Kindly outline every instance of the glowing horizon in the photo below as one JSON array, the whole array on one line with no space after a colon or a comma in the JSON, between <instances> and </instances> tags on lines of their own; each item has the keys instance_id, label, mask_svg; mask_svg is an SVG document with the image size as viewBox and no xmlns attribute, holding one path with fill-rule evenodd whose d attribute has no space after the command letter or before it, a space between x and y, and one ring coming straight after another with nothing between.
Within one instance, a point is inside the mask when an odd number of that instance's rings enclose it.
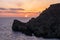
<instances>
[{"instance_id":1,"label":"glowing horizon","mask_svg":"<svg viewBox=\"0 0 60 40\"><path fill-rule=\"evenodd\" d=\"M60 3L60 1L59 0L0 0L0 8L6 8L6 9L9 9L9 8L15 8L15 9L11 10L10 11L12 11L12 12L15 11L15 12L32 12L31 14L30 13L28 13L27 14L26 13L24 14L24 13L22 13L22 15L21 14L18 14L19 13L13 14L13 13L8 13L8 14L7 13L0 13L0 17L9 17L10 16L10 17L13 16L13 17L33 17L33 16L36 17L38 15L38 13L36 15L33 12L41 12L50 6L51 4L54 4L54 3ZM6 10L6 11L9 11L9 10ZM17 10L16 8L18 8ZM2 11L4 12L3 10ZM19 8L21 8L19 9ZM26 15L28 15L26 16ZM30 15L30 16L29 16Z\"/></svg>"},{"instance_id":2,"label":"glowing horizon","mask_svg":"<svg viewBox=\"0 0 60 40\"><path fill-rule=\"evenodd\" d=\"M35 12L28 12L30 13L26 12L21 12L23 13L4 13L0 14L0 17L35 17L39 16L39 13ZM33 14L34 14L34 15L33 16Z\"/></svg>"}]
</instances>

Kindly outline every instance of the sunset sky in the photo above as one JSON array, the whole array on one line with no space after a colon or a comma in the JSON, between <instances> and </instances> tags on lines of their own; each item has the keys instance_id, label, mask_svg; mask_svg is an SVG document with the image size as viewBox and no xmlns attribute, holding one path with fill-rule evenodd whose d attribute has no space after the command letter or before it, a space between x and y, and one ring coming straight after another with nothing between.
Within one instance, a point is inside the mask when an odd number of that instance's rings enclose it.
<instances>
[{"instance_id":1,"label":"sunset sky","mask_svg":"<svg viewBox=\"0 0 60 40\"><path fill-rule=\"evenodd\" d=\"M50 4L54 4L54 3L60 3L60 0L0 0L0 17L11 17L12 16L12 17L34 17L40 15L37 13L42 12L45 8L48 8ZM7 11L7 12L11 12L11 13L6 13L5 11ZM1 9L2 8L6 10L3 10ZM14 10L11 10L11 9L14 9ZM13 12L16 12L16 13L13 13ZM1 13L1 11L3 12ZM21 14L20 12L22 12ZM29 12L31 12L30 14ZM24 12L26 12L24 13ZM35 12L37 12L35 13ZM23 10L22 9L23 9ZM12 11L12 12L11 11ZM18 12L19 12L19 13Z\"/></svg>"}]
</instances>

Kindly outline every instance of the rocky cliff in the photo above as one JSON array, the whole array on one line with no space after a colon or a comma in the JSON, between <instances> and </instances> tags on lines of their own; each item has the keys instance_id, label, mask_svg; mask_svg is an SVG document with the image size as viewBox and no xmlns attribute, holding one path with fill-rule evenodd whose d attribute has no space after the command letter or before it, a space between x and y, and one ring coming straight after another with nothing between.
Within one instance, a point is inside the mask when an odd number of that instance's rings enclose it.
<instances>
[{"instance_id":1,"label":"rocky cliff","mask_svg":"<svg viewBox=\"0 0 60 40\"><path fill-rule=\"evenodd\" d=\"M17 31L23 32L24 34L26 34L26 35L31 35L34 34L36 37L43 37L43 38L60 38L60 3L57 3L57 4L52 4L52 5L51 4L50 7L43 11L37 18L33 18L28 22L27 23L17 22L16 24L15 21L14 21L12 28L15 31L15 28ZM22 26L24 26L22 27ZM19 27L17 28L17 27ZM19 30L18 29L19 28ZM21 29L21 28L23 28ZM18 20L17 21L18 21ZM19 24L18 23L19 23ZM19 25L19 26L18 26ZM23 30L22 29L23 29ZM21 30L22 30L22 31Z\"/></svg>"}]
</instances>

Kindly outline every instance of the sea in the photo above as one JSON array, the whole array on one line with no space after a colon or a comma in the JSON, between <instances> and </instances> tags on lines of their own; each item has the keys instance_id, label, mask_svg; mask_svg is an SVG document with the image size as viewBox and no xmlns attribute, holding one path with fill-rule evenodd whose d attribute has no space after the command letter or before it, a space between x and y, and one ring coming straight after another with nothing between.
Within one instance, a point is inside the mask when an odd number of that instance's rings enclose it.
<instances>
[{"instance_id":1,"label":"sea","mask_svg":"<svg viewBox=\"0 0 60 40\"><path fill-rule=\"evenodd\" d=\"M21 21L21 22L25 22L25 23L29 21L31 18L27 18L19 17L0 17L0 40L60 40L60 39L46 39L39 37L41 38L38 38L34 36L27 36L23 34L20 32L16 32L12 31L12 25L15 19Z\"/></svg>"}]
</instances>

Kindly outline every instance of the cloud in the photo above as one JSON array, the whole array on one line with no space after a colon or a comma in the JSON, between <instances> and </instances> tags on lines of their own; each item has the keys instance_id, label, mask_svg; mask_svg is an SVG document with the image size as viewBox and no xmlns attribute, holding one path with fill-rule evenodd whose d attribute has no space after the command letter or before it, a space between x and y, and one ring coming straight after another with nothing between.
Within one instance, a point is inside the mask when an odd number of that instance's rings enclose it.
<instances>
[{"instance_id":1,"label":"cloud","mask_svg":"<svg viewBox=\"0 0 60 40\"><path fill-rule=\"evenodd\" d=\"M0 13L20 13L17 11L24 11L26 9L18 8L0 8Z\"/></svg>"},{"instance_id":2,"label":"cloud","mask_svg":"<svg viewBox=\"0 0 60 40\"><path fill-rule=\"evenodd\" d=\"M0 10L8 10L5 8L0 8Z\"/></svg>"},{"instance_id":3,"label":"cloud","mask_svg":"<svg viewBox=\"0 0 60 40\"><path fill-rule=\"evenodd\" d=\"M9 8L9 10L23 10L25 9L19 8Z\"/></svg>"},{"instance_id":4,"label":"cloud","mask_svg":"<svg viewBox=\"0 0 60 40\"><path fill-rule=\"evenodd\" d=\"M22 8L7 8L9 9L5 8L0 8L0 10L26 10Z\"/></svg>"}]
</instances>

